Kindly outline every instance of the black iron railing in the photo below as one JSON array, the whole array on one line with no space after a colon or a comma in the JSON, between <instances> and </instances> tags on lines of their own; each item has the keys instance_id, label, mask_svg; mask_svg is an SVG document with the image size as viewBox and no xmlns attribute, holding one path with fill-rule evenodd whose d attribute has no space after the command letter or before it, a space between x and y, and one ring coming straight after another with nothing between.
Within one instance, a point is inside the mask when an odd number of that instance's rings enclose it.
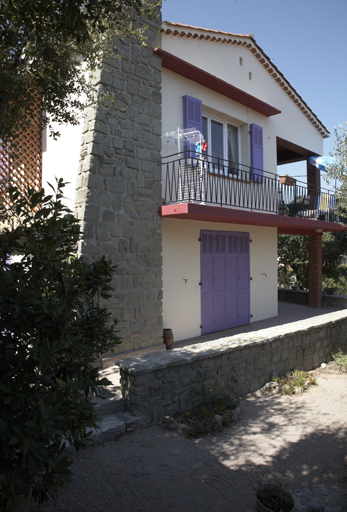
<instances>
[{"instance_id":1,"label":"black iron railing","mask_svg":"<svg viewBox=\"0 0 347 512\"><path fill-rule=\"evenodd\" d=\"M317 191L295 180L290 183L285 182L285 177L280 179L277 175L241 164L234 164L230 165L227 161L213 157L205 156L201 158L187 156L183 157L179 154L163 158L163 190L164 204L191 202L217 205L225 207L232 207L278 214L332 221L337 220L334 209L335 203L335 197L331 192L323 190Z\"/></svg>"}]
</instances>

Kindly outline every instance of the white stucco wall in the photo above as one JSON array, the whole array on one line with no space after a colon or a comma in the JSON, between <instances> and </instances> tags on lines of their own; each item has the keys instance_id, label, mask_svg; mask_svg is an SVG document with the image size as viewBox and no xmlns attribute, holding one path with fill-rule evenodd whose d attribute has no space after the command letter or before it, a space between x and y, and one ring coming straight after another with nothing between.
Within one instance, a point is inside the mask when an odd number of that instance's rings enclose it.
<instances>
[{"instance_id":1,"label":"white stucco wall","mask_svg":"<svg viewBox=\"0 0 347 512\"><path fill-rule=\"evenodd\" d=\"M241 153L243 157L242 163L246 165L250 165L250 159L249 124L254 122L262 126L265 131L267 131L268 119L240 104L234 101L228 99L224 96L168 70L163 69L162 74L162 130L163 134L169 133L183 127L183 96L187 95L192 96L201 100L203 104L203 115L209 116L223 122L230 123L240 128L241 132ZM264 145L264 168L275 172L276 166L276 162L273 156L276 141L274 140L271 148L269 144ZM175 152L170 144L165 143L167 138L163 137L163 142L162 155L166 156Z\"/></svg>"},{"instance_id":2,"label":"white stucco wall","mask_svg":"<svg viewBox=\"0 0 347 512\"><path fill-rule=\"evenodd\" d=\"M74 198L76 181L80 156L82 131L81 133L81 125L74 126L68 125L56 127L62 135L56 140L51 137L44 135L45 140L43 145L45 150L42 155L43 175L43 186L47 192L51 191L46 183L50 183L55 186L55 177L61 178L68 183L64 189L65 199L65 204L72 210L74 206Z\"/></svg>"},{"instance_id":3,"label":"white stucco wall","mask_svg":"<svg viewBox=\"0 0 347 512\"><path fill-rule=\"evenodd\" d=\"M323 153L323 140L321 136L306 117L248 49L240 46L163 35L162 48L234 85L280 109L283 113L268 118L238 103L165 69L162 74L162 132L166 133L183 127L183 96L188 94L203 101L203 113L233 124L239 126L241 135L241 164L250 165L249 124L256 123L263 127L264 147L264 169L273 173L277 171L276 150L276 136L307 148L318 154ZM65 188L68 206L73 207L76 180L81 144L81 125L77 126L60 126L56 128L61 132L61 137L56 141L47 136L47 149L43 154L43 185L46 189L47 182L54 182L54 176L60 177L71 183ZM163 138L163 157L168 152ZM239 65L241 56L243 65ZM253 75L249 81L249 73Z\"/></svg>"},{"instance_id":4,"label":"white stucco wall","mask_svg":"<svg viewBox=\"0 0 347 512\"><path fill-rule=\"evenodd\" d=\"M248 232L252 241L250 245L250 261L251 289L250 304L251 322L277 316L277 230L272 228L182 220L163 218L163 327L173 329L175 341L200 335L201 316L200 311L200 244L199 240L201 230L214 230Z\"/></svg>"},{"instance_id":5,"label":"white stucco wall","mask_svg":"<svg viewBox=\"0 0 347 512\"><path fill-rule=\"evenodd\" d=\"M323 137L294 102L252 53L249 49L238 45L218 43L204 40L189 38L168 36L163 33L162 44L163 49L223 80L237 87L280 110L280 114L268 118L223 96L167 70L163 69L163 133L183 126L183 115L182 96L188 94L203 101L203 111L211 108L224 115L231 121L234 117L242 124L256 123L264 128L264 169L276 173L276 136L305 148L317 154L323 154Z\"/></svg>"}]
</instances>

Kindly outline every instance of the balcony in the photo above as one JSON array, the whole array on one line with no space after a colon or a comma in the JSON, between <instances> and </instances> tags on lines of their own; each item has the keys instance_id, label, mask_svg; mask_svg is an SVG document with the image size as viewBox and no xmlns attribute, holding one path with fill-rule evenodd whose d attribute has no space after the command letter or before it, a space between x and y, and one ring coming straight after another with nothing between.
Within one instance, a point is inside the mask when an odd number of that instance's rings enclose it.
<instances>
[{"instance_id":1,"label":"balcony","mask_svg":"<svg viewBox=\"0 0 347 512\"><path fill-rule=\"evenodd\" d=\"M323 221L334 222L338 220L334 211L335 197L331 192L322 189L318 191L309 188L304 184L295 180L289 183L275 174L248 167L242 164L235 164L231 165L226 161L218 158L206 156L200 157L187 151L182 158L182 153L163 158L163 189L164 205L184 203L193 203L203 205L217 206L226 208L309 219L316 219Z\"/></svg>"}]
</instances>

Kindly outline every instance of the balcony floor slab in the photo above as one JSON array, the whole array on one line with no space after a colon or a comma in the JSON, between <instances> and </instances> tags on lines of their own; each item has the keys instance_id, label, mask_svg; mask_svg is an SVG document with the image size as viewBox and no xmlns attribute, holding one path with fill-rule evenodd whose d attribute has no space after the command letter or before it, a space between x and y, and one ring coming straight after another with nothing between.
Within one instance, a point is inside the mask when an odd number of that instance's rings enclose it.
<instances>
[{"instance_id":1,"label":"balcony floor slab","mask_svg":"<svg viewBox=\"0 0 347 512\"><path fill-rule=\"evenodd\" d=\"M322 221L317 219L293 217L261 212L201 204L186 202L160 206L159 213L163 218L175 218L185 220L193 220L231 224L252 225L277 228L279 234L312 235L319 233L326 232L347 231L347 226L337 222Z\"/></svg>"}]
</instances>

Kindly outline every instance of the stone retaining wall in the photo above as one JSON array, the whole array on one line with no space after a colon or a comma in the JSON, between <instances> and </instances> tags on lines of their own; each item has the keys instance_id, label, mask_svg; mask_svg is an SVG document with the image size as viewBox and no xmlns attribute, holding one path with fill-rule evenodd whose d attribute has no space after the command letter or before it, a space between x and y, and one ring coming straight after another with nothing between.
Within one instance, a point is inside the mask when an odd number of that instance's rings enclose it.
<instances>
[{"instance_id":1,"label":"stone retaining wall","mask_svg":"<svg viewBox=\"0 0 347 512\"><path fill-rule=\"evenodd\" d=\"M278 288L278 300L280 301L308 305L308 291L300 290L295 290L284 288ZM332 307L336 308L343 309L347 308L347 296L340 295L336 295L322 294L322 307Z\"/></svg>"},{"instance_id":2,"label":"stone retaining wall","mask_svg":"<svg viewBox=\"0 0 347 512\"><path fill-rule=\"evenodd\" d=\"M156 421L162 416L188 410L204 402L214 392L226 387L233 388L237 397L260 388L267 382L272 371L281 375L293 369L310 370L331 359L331 353L339 348L346 349L347 310L344 310L293 323L189 346L164 352L157 352L141 356L124 359L120 364L121 382L122 393L126 401L126 408L134 414L145 416L148 421Z\"/></svg>"}]
</instances>

